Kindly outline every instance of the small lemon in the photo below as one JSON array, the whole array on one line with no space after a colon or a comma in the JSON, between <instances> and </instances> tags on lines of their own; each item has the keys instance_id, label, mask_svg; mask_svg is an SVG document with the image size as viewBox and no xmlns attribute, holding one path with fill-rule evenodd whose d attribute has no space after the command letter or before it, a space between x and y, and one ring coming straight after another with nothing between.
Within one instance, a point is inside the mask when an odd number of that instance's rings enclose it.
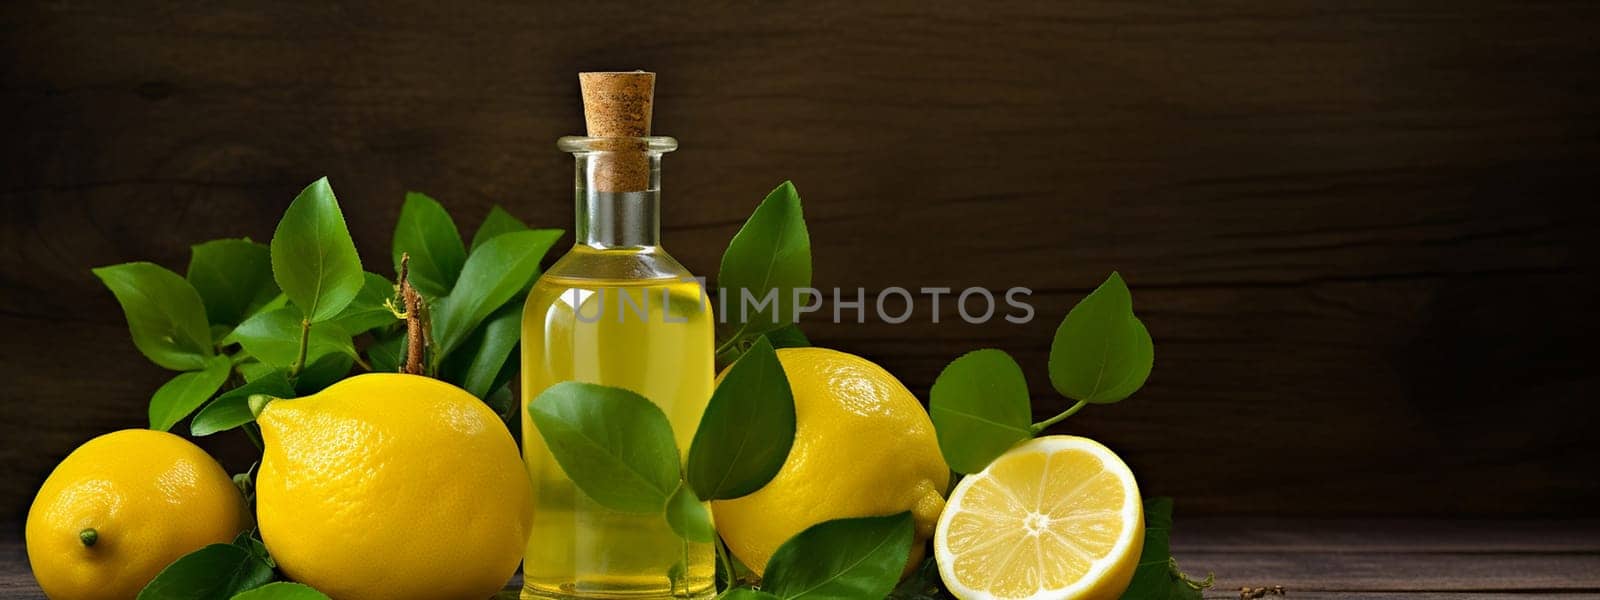
<instances>
[{"instance_id":1,"label":"small lemon","mask_svg":"<svg viewBox=\"0 0 1600 600\"><path fill-rule=\"evenodd\" d=\"M224 469L202 449L176 435L159 431L135 429L114 432L91 439L68 455L47 478L28 512L25 532L27 552L35 578L46 595L54 600L126 599L135 597L162 569L181 556L212 543L227 543L244 527L244 500Z\"/></svg>"},{"instance_id":2,"label":"small lemon","mask_svg":"<svg viewBox=\"0 0 1600 600\"><path fill-rule=\"evenodd\" d=\"M824 348L791 348L776 352L793 391L797 425L793 446L781 470L766 486L745 497L712 503L716 526L736 557L759 574L780 544L811 526L828 520L912 512L916 523L916 537L909 566L920 563L923 548L944 505L943 493L951 475L940 451L932 424L920 402L903 384L878 365L854 355Z\"/></svg>"},{"instance_id":3,"label":"small lemon","mask_svg":"<svg viewBox=\"0 0 1600 600\"><path fill-rule=\"evenodd\" d=\"M484 599L501 589L515 570L523 552L532 515L531 488L515 442L499 418L474 396L448 383L416 375L377 373L351 377L309 397L269 402L257 416L266 447L257 480L257 517L263 541L285 575L341 600Z\"/></svg>"}]
</instances>

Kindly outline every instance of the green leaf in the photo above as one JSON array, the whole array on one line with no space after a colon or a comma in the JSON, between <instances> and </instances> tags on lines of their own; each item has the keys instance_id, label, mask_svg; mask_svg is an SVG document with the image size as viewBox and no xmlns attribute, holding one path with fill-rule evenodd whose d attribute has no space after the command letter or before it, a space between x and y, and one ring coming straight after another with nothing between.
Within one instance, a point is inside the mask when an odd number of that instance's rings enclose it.
<instances>
[{"instance_id":1,"label":"green leaf","mask_svg":"<svg viewBox=\"0 0 1600 600\"><path fill-rule=\"evenodd\" d=\"M899 583L885 600L946 600L951 597L944 589L944 582L939 577L939 563L934 561L933 557L923 558L922 565Z\"/></svg>"},{"instance_id":2,"label":"green leaf","mask_svg":"<svg viewBox=\"0 0 1600 600\"><path fill-rule=\"evenodd\" d=\"M669 567L666 574L672 590L687 589L684 585L684 581L687 574L687 569L685 565L685 558L680 558Z\"/></svg>"},{"instance_id":3,"label":"green leaf","mask_svg":"<svg viewBox=\"0 0 1600 600\"><path fill-rule=\"evenodd\" d=\"M517 375L520 368L520 353L513 351L507 358L499 373L495 378L490 387L490 396L486 399L491 406L495 406L495 398L502 393L509 393L513 378ZM517 410L514 409L502 414L512 417L514 421L520 424L521 420Z\"/></svg>"},{"instance_id":4,"label":"green leaf","mask_svg":"<svg viewBox=\"0 0 1600 600\"><path fill-rule=\"evenodd\" d=\"M470 252L476 252L481 245L489 240L502 234L528 230L528 226L498 205L494 205L474 235L470 247Z\"/></svg>"},{"instance_id":5,"label":"green leaf","mask_svg":"<svg viewBox=\"0 0 1600 600\"><path fill-rule=\"evenodd\" d=\"M154 394L148 407L148 416L151 429L166 431L206 402L225 382L232 369L231 361L225 356L215 356L208 360L204 370L179 374L160 387Z\"/></svg>"},{"instance_id":6,"label":"green leaf","mask_svg":"<svg viewBox=\"0 0 1600 600\"><path fill-rule=\"evenodd\" d=\"M1030 400L1027 385L1022 369L1010 355L1000 350L984 349L965 354L945 367L932 386L929 396L929 410L944 457L954 471L965 474L977 473L1015 444L1032 437Z\"/></svg>"},{"instance_id":7,"label":"green leaf","mask_svg":"<svg viewBox=\"0 0 1600 600\"><path fill-rule=\"evenodd\" d=\"M407 349L406 345L407 335L402 331L394 336L381 339L367 348L367 356L373 372L382 373L386 372L390 373L399 372Z\"/></svg>"},{"instance_id":8,"label":"green leaf","mask_svg":"<svg viewBox=\"0 0 1600 600\"><path fill-rule=\"evenodd\" d=\"M778 349L787 348L810 347L811 343L797 325L793 323L767 333L766 335L774 347Z\"/></svg>"},{"instance_id":9,"label":"green leaf","mask_svg":"<svg viewBox=\"0 0 1600 600\"><path fill-rule=\"evenodd\" d=\"M680 481L680 460L670 423L659 407L639 394L623 389L573 381L553 385L528 403L527 409L537 430L563 470L583 492L602 505L614 510L637 513L659 513Z\"/></svg>"},{"instance_id":10,"label":"green leaf","mask_svg":"<svg viewBox=\"0 0 1600 600\"><path fill-rule=\"evenodd\" d=\"M328 596L304 584L289 582L274 582L252 590L233 596L232 600L331 600Z\"/></svg>"},{"instance_id":11,"label":"green leaf","mask_svg":"<svg viewBox=\"0 0 1600 600\"><path fill-rule=\"evenodd\" d=\"M291 368L298 356L303 319L295 307L286 307L273 311L259 314L240 324L226 341L237 342L256 359L275 368ZM311 325L307 358L308 362L327 354L335 353L355 357L355 352L350 335L334 322L323 322Z\"/></svg>"},{"instance_id":12,"label":"green leaf","mask_svg":"<svg viewBox=\"0 0 1600 600\"><path fill-rule=\"evenodd\" d=\"M497 387L486 397L482 399L495 413L503 418L507 416L516 417L514 397L508 385L502 385Z\"/></svg>"},{"instance_id":13,"label":"green leaf","mask_svg":"<svg viewBox=\"0 0 1600 600\"><path fill-rule=\"evenodd\" d=\"M720 543L716 546L717 553L721 555L720 560L716 561L715 577L717 588L727 590L741 581L756 581L760 578L747 566L735 556L728 551L726 544Z\"/></svg>"},{"instance_id":14,"label":"green leaf","mask_svg":"<svg viewBox=\"0 0 1600 600\"><path fill-rule=\"evenodd\" d=\"M181 557L161 571L137 596L138 600L209 600L230 597L239 592L261 587L273 579L273 569L246 549L230 544L212 544Z\"/></svg>"},{"instance_id":15,"label":"green leaf","mask_svg":"<svg viewBox=\"0 0 1600 600\"><path fill-rule=\"evenodd\" d=\"M296 396L295 391L284 371L277 369L273 370L219 396L199 412L190 423L190 434L197 437L205 436L232 429L255 420L249 407L248 402L249 397L258 393L279 398L290 398Z\"/></svg>"},{"instance_id":16,"label":"green leaf","mask_svg":"<svg viewBox=\"0 0 1600 600\"><path fill-rule=\"evenodd\" d=\"M395 272L400 273L402 255L410 253L409 280L417 291L430 298L442 297L450 292L462 270L467 254L457 227L448 213L438 202L420 192L408 192L395 230L392 245L392 256Z\"/></svg>"},{"instance_id":17,"label":"green leaf","mask_svg":"<svg viewBox=\"0 0 1600 600\"><path fill-rule=\"evenodd\" d=\"M777 596L767 592L746 587L729 588L717 596L717 600L778 600Z\"/></svg>"},{"instance_id":18,"label":"green leaf","mask_svg":"<svg viewBox=\"0 0 1600 600\"><path fill-rule=\"evenodd\" d=\"M273 372L279 370L275 367L262 363L259 361L251 359L239 363L234 367L244 378L246 382L252 382L262 377L268 376Z\"/></svg>"},{"instance_id":19,"label":"green leaf","mask_svg":"<svg viewBox=\"0 0 1600 600\"><path fill-rule=\"evenodd\" d=\"M886 600L947 600L951 597L944 588L935 558L929 555L919 568L900 582L888 596Z\"/></svg>"},{"instance_id":20,"label":"green leaf","mask_svg":"<svg viewBox=\"0 0 1600 600\"><path fill-rule=\"evenodd\" d=\"M346 332L359 333L379 327L397 323L398 319L384 302L395 297L395 285L383 276L368 272L364 276L364 285L355 298L333 321Z\"/></svg>"},{"instance_id":21,"label":"green leaf","mask_svg":"<svg viewBox=\"0 0 1600 600\"><path fill-rule=\"evenodd\" d=\"M354 363L354 358L350 355L339 353L329 353L310 359L306 366L295 380L295 391L298 396L305 396L313 394L347 377Z\"/></svg>"},{"instance_id":22,"label":"green leaf","mask_svg":"<svg viewBox=\"0 0 1600 600\"><path fill-rule=\"evenodd\" d=\"M276 296L259 306L255 307L248 311L243 320L247 320L252 317L259 314L284 308L289 306L289 301L287 296L280 291Z\"/></svg>"},{"instance_id":23,"label":"green leaf","mask_svg":"<svg viewBox=\"0 0 1600 600\"><path fill-rule=\"evenodd\" d=\"M716 538L709 510L686 483L680 483L676 491L668 498L665 510L666 518L671 529L681 538L689 542L710 543Z\"/></svg>"},{"instance_id":24,"label":"green leaf","mask_svg":"<svg viewBox=\"0 0 1600 600\"><path fill-rule=\"evenodd\" d=\"M342 214L327 179L323 177L305 188L289 206L280 220L270 244L271 259L274 276L279 286L293 303L314 322L326 321L336 316L357 296L364 283L361 263Z\"/></svg>"},{"instance_id":25,"label":"green leaf","mask_svg":"<svg viewBox=\"0 0 1600 600\"><path fill-rule=\"evenodd\" d=\"M768 195L731 241L723 256L717 281L724 294L731 294L727 301L728 320L741 324L740 330L746 334L756 334L780 328L796 321L795 288L810 287L812 270L809 238L803 216L800 198L792 183L786 181ZM769 292L775 290L774 303L756 309ZM754 299L747 307L744 299L745 291Z\"/></svg>"},{"instance_id":26,"label":"green leaf","mask_svg":"<svg viewBox=\"0 0 1600 600\"><path fill-rule=\"evenodd\" d=\"M191 256L186 275L203 300L209 321L215 324L235 325L242 321L252 310L267 303L280 293L273 279L269 247L246 239L221 239L191 246Z\"/></svg>"},{"instance_id":27,"label":"green leaf","mask_svg":"<svg viewBox=\"0 0 1600 600\"><path fill-rule=\"evenodd\" d=\"M207 359L214 354L205 309L199 294L188 281L167 269L148 262L136 262L97 268L92 271L115 295L124 312L134 344L148 358L157 365L173 370L192 370L204 368Z\"/></svg>"},{"instance_id":28,"label":"green leaf","mask_svg":"<svg viewBox=\"0 0 1600 600\"><path fill-rule=\"evenodd\" d=\"M464 343L456 354L453 367L445 369L444 379L458 385L479 398L486 398L495 388L495 382L520 340L522 307L520 302L509 302L489 317L473 336Z\"/></svg>"},{"instance_id":29,"label":"green leaf","mask_svg":"<svg viewBox=\"0 0 1600 600\"><path fill-rule=\"evenodd\" d=\"M731 367L715 390L703 414L689 451L687 477L700 497L711 500L730 499L747 495L761 488L779 472L788 456L797 429L793 394L782 366L770 342L763 336Z\"/></svg>"},{"instance_id":30,"label":"green leaf","mask_svg":"<svg viewBox=\"0 0 1600 600\"><path fill-rule=\"evenodd\" d=\"M1153 363L1153 343L1144 325L1133 313L1131 295L1119 274L1114 272L1106 281L1073 308L1058 327L1051 347L1048 364L1051 382L1058 392L1075 400L1099 404L1119 402L1138 390L1149 376Z\"/></svg>"},{"instance_id":31,"label":"green leaf","mask_svg":"<svg viewBox=\"0 0 1600 600\"><path fill-rule=\"evenodd\" d=\"M895 586L907 565L913 537L913 521L910 512L888 516L832 520L813 526L785 542L772 556L764 570L763 588L785 600L798 598L863 600L884 598Z\"/></svg>"},{"instance_id":32,"label":"green leaf","mask_svg":"<svg viewBox=\"0 0 1600 600\"><path fill-rule=\"evenodd\" d=\"M1210 577L1203 581L1193 581L1176 568L1176 564L1170 553L1170 534L1172 526L1173 502L1171 498L1155 497L1144 500L1144 511L1146 528L1144 545L1141 554L1140 561L1129 586L1120 598L1124 600L1198 600L1202 598L1202 590L1210 587L1214 578Z\"/></svg>"},{"instance_id":33,"label":"green leaf","mask_svg":"<svg viewBox=\"0 0 1600 600\"><path fill-rule=\"evenodd\" d=\"M277 564L266 548L263 541L252 531L242 532L235 537L233 545L243 548L272 568L276 568ZM249 477L250 473L246 472L237 476Z\"/></svg>"},{"instance_id":34,"label":"green leaf","mask_svg":"<svg viewBox=\"0 0 1600 600\"><path fill-rule=\"evenodd\" d=\"M497 386L490 396L484 400L487 405L498 414L520 448L522 443L522 425L523 421L519 413L517 400L511 390L512 386L508 383Z\"/></svg>"},{"instance_id":35,"label":"green leaf","mask_svg":"<svg viewBox=\"0 0 1600 600\"><path fill-rule=\"evenodd\" d=\"M552 244L563 234L561 230L541 229L502 234L487 242L469 257L450 295L435 301L433 308L433 341L436 355L446 356L457 348L485 318L519 293L539 272L539 263Z\"/></svg>"},{"instance_id":36,"label":"green leaf","mask_svg":"<svg viewBox=\"0 0 1600 600\"><path fill-rule=\"evenodd\" d=\"M255 491L255 473L260 465L258 460L245 472L237 473L232 476L232 482L237 490L242 494L247 507L253 506ZM253 551L249 545L241 542L248 533L242 533L234 539L234 545ZM259 440L258 433L252 432L253 423L250 428L245 429L247 436L254 442ZM261 559L273 567L273 562L269 557ZM261 446L257 443L257 449L262 450ZM257 554L258 558L265 554Z\"/></svg>"}]
</instances>

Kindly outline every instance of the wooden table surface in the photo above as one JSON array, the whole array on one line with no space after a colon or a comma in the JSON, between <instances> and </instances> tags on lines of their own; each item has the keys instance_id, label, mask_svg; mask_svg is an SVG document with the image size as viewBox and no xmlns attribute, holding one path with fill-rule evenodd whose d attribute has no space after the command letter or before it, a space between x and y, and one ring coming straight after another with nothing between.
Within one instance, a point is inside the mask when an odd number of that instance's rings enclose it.
<instances>
[{"instance_id":1,"label":"wooden table surface","mask_svg":"<svg viewBox=\"0 0 1600 600\"><path fill-rule=\"evenodd\" d=\"M1496 599L1503 598L1600 598L1600 520L1298 520L1215 518L1180 521L1174 535L1174 552L1183 568L1192 574L1216 573L1216 584L1206 598L1238 598L1240 587L1284 587L1287 598L1306 599L1335 598L1418 600L1436 598ZM0 598L43 598L30 574L18 527L9 527L0 545Z\"/></svg>"}]
</instances>

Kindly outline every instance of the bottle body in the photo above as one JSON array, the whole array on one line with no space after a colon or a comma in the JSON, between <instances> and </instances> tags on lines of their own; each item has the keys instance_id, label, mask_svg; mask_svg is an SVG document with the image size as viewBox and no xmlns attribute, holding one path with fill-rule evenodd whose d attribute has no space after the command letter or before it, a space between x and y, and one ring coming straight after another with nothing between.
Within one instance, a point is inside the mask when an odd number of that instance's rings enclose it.
<instances>
[{"instance_id":1,"label":"bottle body","mask_svg":"<svg viewBox=\"0 0 1600 600\"><path fill-rule=\"evenodd\" d=\"M579 154L579 243L539 279L526 300L522 328L523 452L534 491L534 518L525 556L523 598L702 598L714 595L715 556L712 544L687 542L673 533L660 513L637 514L614 511L601 506L577 488L551 454L525 407L550 385L566 381L580 381L624 388L641 394L662 408L671 422L680 452L686 454L714 386L713 316L702 285L654 242L656 193L611 194L585 189L585 157Z\"/></svg>"}]
</instances>

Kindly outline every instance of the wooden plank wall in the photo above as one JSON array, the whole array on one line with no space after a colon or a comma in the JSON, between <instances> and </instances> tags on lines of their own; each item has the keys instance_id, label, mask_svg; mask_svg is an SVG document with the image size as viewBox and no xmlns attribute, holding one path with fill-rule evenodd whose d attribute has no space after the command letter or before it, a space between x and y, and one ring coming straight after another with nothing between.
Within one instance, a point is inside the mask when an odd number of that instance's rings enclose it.
<instances>
[{"instance_id":1,"label":"wooden plank wall","mask_svg":"<svg viewBox=\"0 0 1600 600\"><path fill-rule=\"evenodd\" d=\"M1594 472L1597 269L1594 175L1600 153L1600 5L1586 1L1233 1L652 3L437 3L352 0L331 5L9 2L0 7L0 123L5 130L0 187L0 520L18 518L53 462L94 433L143 424L145 399L167 376L134 351L112 297L89 275L89 267L146 258L181 270L191 243L231 235L267 239L282 208L311 179L330 175L366 262L382 266L403 192L420 189L444 201L469 231L494 202L539 225L570 226L571 165L552 140L581 130L575 71L644 68L660 72L657 131L683 143L666 161L666 245L696 271L713 274L722 248L762 194L791 178L805 197L819 286L876 291L888 286L1031 287L1039 318L1029 325L961 323L947 302L937 325L925 299L910 324L806 322L815 342L872 357L922 394L945 362L975 347L1006 348L1025 365L1043 412L1058 407L1042 370L1054 321L1113 269L1123 272L1157 344L1157 367L1146 390L1121 406L1087 409L1061 429L1102 439L1131 461L1147 493L1176 495L1181 513L1591 515L1600 492ZM206 443L239 467L244 441L227 435Z\"/></svg>"}]
</instances>

